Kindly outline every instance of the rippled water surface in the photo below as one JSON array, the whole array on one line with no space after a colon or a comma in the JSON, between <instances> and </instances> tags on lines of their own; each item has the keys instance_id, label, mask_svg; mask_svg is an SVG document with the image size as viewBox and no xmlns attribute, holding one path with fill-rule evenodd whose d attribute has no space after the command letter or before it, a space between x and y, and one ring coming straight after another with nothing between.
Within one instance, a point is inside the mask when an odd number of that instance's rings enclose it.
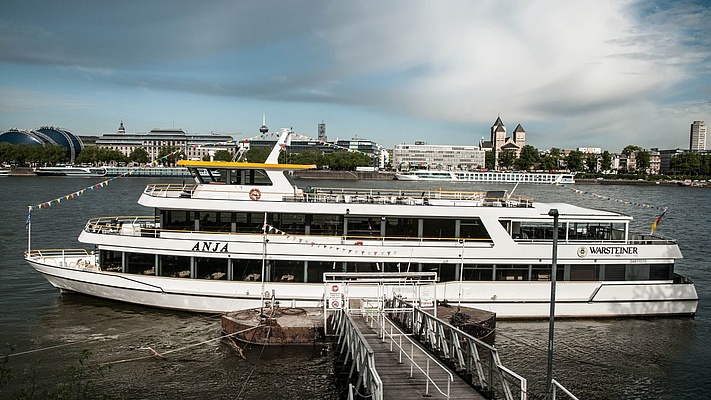
<instances>
[{"instance_id":1,"label":"rippled water surface","mask_svg":"<svg viewBox=\"0 0 711 400\"><path fill-rule=\"evenodd\" d=\"M91 351L86 363L111 365L101 376L92 377L104 392L122 398L305 399L339 397L329 355L322 355L318 348L247 348L244 361L220 339L219 318L215 316L157 310L74 295L62 295L21 260L28 241L26 228L27 206L55 199L97 183L93 178L11 177L0 179L3 215L0 235L0 345L9 344L0 353L11 354L7 364L17 375L14 382L34 382L40 385L52 385L80 360L83 350ZM582 399L694 399L711 397L711 310L709 284L711 189L658 186L574 186L590 193L582 194L565 187L520 185L515 192L542 201L565 202L623 212L635 217L634 227L647 232L659 210L594 198L591 193L654 206L670 206L657 232L678 239L685 258L678 263L677 272L693 278L701 299L696 318L627 319L556 321L554 376ZM147 215L153 213L135 204L143 188L157 179L132 178L113 180L110 185L32 213L32 248L81 247L76 239L86 220L92 217L114 215ZM495 343L505 364L528 379L531 398L539 398L544 391L548 321L498 322ZM433 184L403 182L303 181L299 185L433 189ZM465 187L442 183L443 190L494 190L511 186L490 185ZM154 351L164 354L164 358L148 357ZM0 398L7 397L12 389L5 389Z\"/></svg>"}]
</instances>

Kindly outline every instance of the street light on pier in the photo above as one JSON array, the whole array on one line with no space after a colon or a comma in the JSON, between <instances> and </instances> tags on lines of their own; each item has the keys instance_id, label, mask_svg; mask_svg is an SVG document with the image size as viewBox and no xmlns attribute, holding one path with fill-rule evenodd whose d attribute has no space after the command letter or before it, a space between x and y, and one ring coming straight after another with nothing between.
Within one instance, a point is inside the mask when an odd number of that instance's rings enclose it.
<instances>
[{"instance_id":1,"label":"street light on pier","mask_svg":"<svg viewBox=\"0 0 711 400\"><path fill-rule=\"evenodd\" d=\"M552 378L553 352L554 332L555 310L556 283L557 267L558 234L559 214L557 209L550 209L548 215L553 217L553 243L552 254L551 277L550 311L549 322L548 356L547 361L546 392L546 399L552 399Z\"/></svg>"}]
</instances>

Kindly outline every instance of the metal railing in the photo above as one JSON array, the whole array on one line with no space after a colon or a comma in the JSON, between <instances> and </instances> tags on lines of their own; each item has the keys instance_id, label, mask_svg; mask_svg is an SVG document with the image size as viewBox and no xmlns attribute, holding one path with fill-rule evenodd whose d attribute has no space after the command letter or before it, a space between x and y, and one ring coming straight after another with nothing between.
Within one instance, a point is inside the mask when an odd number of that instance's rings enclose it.
<instances>
[{"instance_id":1,"label":"metal railing","mask_svg":"<svg viewBox=\"0 0 711 400\"><path fill-rule=\"evenodd\" d=\"M382 342L386 342L386 336L390 346L390 351L393 352L393 345L398 347L399 364L403 364L403 355L409 360L410 366L410 378L413 378L415 368L424 375L426 381L425 396L430 396L429 389L430 383L443 395L447 398L450 398L450 391L454 378L448 367L439 362L435 357L430 354L412 339L409 335L405 333L382 313L372 314L365 314L366 319L370 324L371 328L374 328L373 323L378 323L379 336ZM446 382L446 392L437 383L431 374L431 365L444 372L447 377ZM420 365L415 358L415 351L425 357L425 365ZM403 337L406 341L405 346L409 343L409 352L403 345Z\"/></svg>"},{"instance_id":2,"label":"metal railing","mask_svg":"<svg viewBox=\"0 0 711 400\"><path fill-rule=\"evenodd\" d=\"M88 270L100 270L99 266L95 264L95 257L85 249L37 249L25 252L25 258L31 260L58 267Z\"/></svg>"},{"instance_id":3,"label":"metal railing","mask_svg":"<svg viewBox=\"0 0 711 400\"><path fill-rule=\"evenodd\" d=\"M342 310L333 313L333 324L338 338L339 351L342 355L346 351L344 362L344 366L349 359L353 361L349 373L349 381L356 372L358 375L358 381L355 387L357 393L361 387L370 395L373 400L383 400L383 386L382 381L377 372L375 366L375 359L373 351L362 334L357 328L350 314Z\"/></svg>"},{"instance_id":4,"label":"metal railing","mask_svg":"<svg viewBox=\"0 0 711 400\"><path fill-rule=\"evenodd\" d=\"M504 366L501 362L497 349L449 324L396 297L392 302L392 309L397 310L391 313L391 318L399 323L406 331L410 331L425 346L432 352L451 365L456 372L481 392L491 398L500 397L510 400L517 398L521 400L526 400L528 396L527 389L527 380Z\"/></svg>"},{"instance_id":5,"label":"metal railing","mask_svg":"<svg viewBox=\"0 0 711 400\"><path fill-rule=\"evenodd\" d=\"M411 190L370 189L350 188L314 188L308 187L302 190L296 189L292 192L268 192L275 195L281 195L283 201L294 202L353 203L364 204L369 203L382 204L427 205L431 202L446 201L452 201L461 204L472 203L469 205L513 207L532 207L532 199L522 196L488 197L486 192L469 192L434 190L415 191ZM172 198L179 197L191 198L198 186L194 184L150 184L145 188L143 193L147 196ZM211 190L211 192L224 192L227 199L235 190Z\"/></svg>"},{"instance_id":6,"label":"metal railing","mask_svg":"<svg viewBox=\"0 0 711 400\"><path fill-rule=\"evenodd\" d=\"M552 389L551 400L556 400L557 398L557 393L558 391L562 392L565 396L565 398L572 400L578 400L578 398L563 386L559 382L554 379L551 380L552 385Z\"/></svg>"}]
</instances>

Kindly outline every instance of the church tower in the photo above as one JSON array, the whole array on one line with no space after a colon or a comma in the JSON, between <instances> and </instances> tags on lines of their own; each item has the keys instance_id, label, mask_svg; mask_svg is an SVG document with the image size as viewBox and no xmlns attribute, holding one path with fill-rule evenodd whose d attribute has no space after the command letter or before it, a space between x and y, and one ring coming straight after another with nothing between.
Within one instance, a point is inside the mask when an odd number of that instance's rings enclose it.
<instances>
[{"instance_id":1,"label":"church tower","mask_svg":"<svg viewBox=\"0 0 711 400\"><path fill-rule=\"evenodd\" d=\"M506 128L499 116L491 128L491 137L492 151L494 155L494 168L498 170L498 157L502 147L505 143L506 139Z\"/></svg>"},{"instance_id":2,"label":"church tower","mask_svg":"<svg viewBox=\"0 0 711 400\"><path fill-rule=\"evenodd\" d=\"M123 123L123 122L121 119L120 125L118 129L117 133L123 134L125 133L125 129Z\"/></svg>"},{"instance_id":3,"label":"church tower","mask_svg":"<svg viewBox=\"0 0 711 400\"><path fill-rule=\"evenodd\" d=\"M520 149L524 147L525 145L526 133L523 127L519 124L518 124L513 133L513 140L515 144L519 147L519 155L520 153Z\"/></svg>"}]
</instances>

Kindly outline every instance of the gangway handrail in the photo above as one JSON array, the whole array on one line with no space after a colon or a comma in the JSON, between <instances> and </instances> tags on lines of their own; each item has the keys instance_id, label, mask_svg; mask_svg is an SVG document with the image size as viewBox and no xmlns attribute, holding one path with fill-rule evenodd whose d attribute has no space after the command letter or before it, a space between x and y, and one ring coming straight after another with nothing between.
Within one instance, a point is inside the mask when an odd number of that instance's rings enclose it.
<instances>
[{"instance_id":1,"label":"gangway handrail","mask_svg":"<svg viewBox=\"0 0 711 400\"><path fill-rule=\"evenodd\" d=\"M373 400L383 400L383 386L382 381L375 367L375 357L372 349L363 335L357 328L350 314L343 310L337 310L333 317L333 322L339 339L338 343L341 347L340 350L341 354L347 346L348 352L345 357L347 362L349 354L353 361L349 377L353 374L354 367L358 371L359 375L358 384L355 388L356 392L360 388L361 383L368 389Z\"/></svg>"},{"instance_id":2,"label":"gangway handrail","mask_svg":"<svg viewBox=\"0 0 711 400\"><path fill-rule=\"evenodd\" d=\"M429 382L443 395L450 399L451 385L455 379L449 368L441 363L425 349L423 348L407 334L402 331L393 321L386 317L385 312L377 314L380 333L381 342L386 342L385 336L387 335L390 340L390 351L393 352L393 344L399 348L399 362L402 363L402 355L404 354L410 361L410 376L412 379L413 373L413 366L417 367L418 370L423 373L427 381L425 393L425 396L429 396ZM430 375L430 360L444 372L448 375L446 393L443 391ZM414 358L414 350L415 346L424 355L427 357L427 363L424 370L417 362ZM411 344L410 355L403 347L402 340L403 336ZM375 315L366 315L366 321L375 322ZM386 331L385 323L390 324L390 332ZM395 343L395 336L398 336L399 342ZM398 334L393 334L393 328L397 330Z\"/></svg>"},{"instance_id":3,"label":"gangway handrail","mask_svg":"<svg viewBox=\"0 0 711 400\"><path fill-rule=\"evenodd\" d=\"M557 391L559 390L569 398L569 399L574 400L579 400L575 395L564 387L564 386L554 379L551 379L552 387L552 393L551 400L556 400L557 396Z\"/></svg>"},{"instance_id":4,"label":"gangway handrail","mask_svg":"<svg viewBox=\"0 0 711 400\"><path fill-rule=\"evenodd\" d=\"M394 297L392 303L392 307L401 310L392 314L391 318L397 321L406 329L410 329L420 340L430 350L451 362L454 368L465 376L471 376L471 383L492 395L498 391L506 400L514 400L514 395L509 380L517 382L521 400L527 400L527 380L504 366L501 362L496 348L437 318L400 298ZM479 353L479 349L488 353L488 357L483 360Z\"/></svg>"}]
</instances>

